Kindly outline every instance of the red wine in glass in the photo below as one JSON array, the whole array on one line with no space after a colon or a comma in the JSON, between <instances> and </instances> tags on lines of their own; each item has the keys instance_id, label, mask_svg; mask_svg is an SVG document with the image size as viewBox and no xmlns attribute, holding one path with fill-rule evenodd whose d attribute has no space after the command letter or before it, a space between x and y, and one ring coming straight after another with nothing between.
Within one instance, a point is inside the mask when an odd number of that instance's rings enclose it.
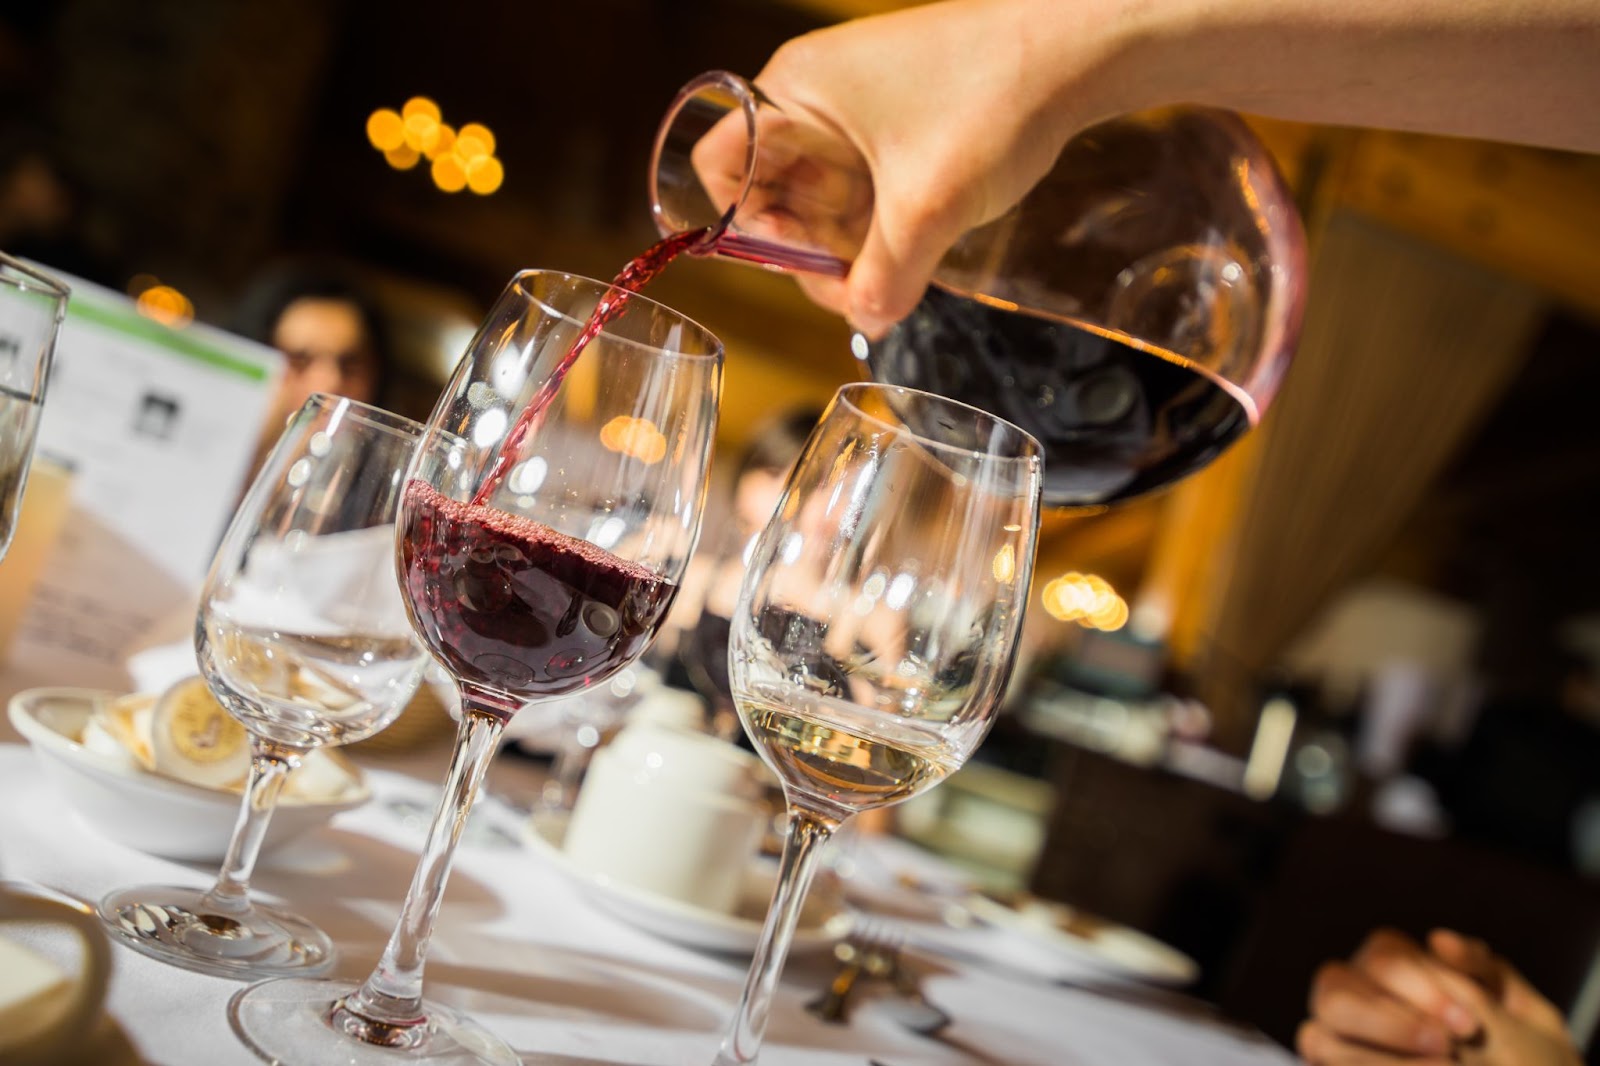
<instances>
[{"instance_id":1,"label":"red wine in glass","mask_svg":"<svg viewBox=\"0 0 1600 1066\"><path fill-rule=\"evenodd\" d=\"M412 480L407 486L400 541L403 578L416 620L428 643L459 679L486 693L504 693L519 699L504 710L508 718L525 700L563 695L585 687L633 660L660 627L677 588L645 567L624 560L589 542L559 533L527 518L447 498L421 480Z\"/></svg>"}]
</instances>

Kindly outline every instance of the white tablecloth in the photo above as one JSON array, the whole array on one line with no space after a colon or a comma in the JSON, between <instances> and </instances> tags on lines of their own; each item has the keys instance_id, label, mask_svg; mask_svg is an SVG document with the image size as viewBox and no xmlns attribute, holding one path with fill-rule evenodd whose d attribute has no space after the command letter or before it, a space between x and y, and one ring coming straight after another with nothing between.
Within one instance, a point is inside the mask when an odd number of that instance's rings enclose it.
<instances>
[{"instance_id":1,"label":"white tablecloth","mask_svg":"<svg viewBox=\"0 0 1600 1066\"><path fill-rule=\"evenodd\" d=\"M428 971L430 994L467 1010L511 1043L531 1065L703 1066L710 1061L743 977L743 960L709 955L656 938L590 906L579 887L527 848L480 840L462 845L434 938ZM949 1034L966 1046L983 1048L989 1061L1024 1066L1281 1066L1294 1060L1281 1048L1190 1012L1019 977L979 966L945 961L925 983L926 994L956 1017ZM331 827L264 859L254 882L261 897L282 901L331 933L341 950L339 975L360 979L380 953L421 844L421 829L398 817L387 802L402 798L431 804L432 783L392 771L369 771L377 801L338 817ZM155 858L101 837L79 821L20 744L0 744L0 869L8 879L28 879L89 901L118 886L147 882L205 885L214 871ZM107 1009L114 1025L95 1061L227 1066L254 1062L231 1034L223 1009L237 983L171 968L119 947ZM801 1009L827 973L824 959L796 959L778 995L762 1061L767 1066L863 1066L870 1057L890 1066L940 1066L984 1061L900 1029L866 1000L845 1026L823 1025ZM511 809L489 800L476 816L515 831Z\"/></svg>"}]
</instances>

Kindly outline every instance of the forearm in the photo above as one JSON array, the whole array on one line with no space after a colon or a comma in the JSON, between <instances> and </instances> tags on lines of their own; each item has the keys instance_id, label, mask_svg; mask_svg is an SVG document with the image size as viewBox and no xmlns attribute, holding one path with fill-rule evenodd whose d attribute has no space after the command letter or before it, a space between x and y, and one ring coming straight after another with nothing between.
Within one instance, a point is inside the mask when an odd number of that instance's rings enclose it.
<instances>
[{"instance_id":1,"label":"forearm","mask_svg":"<svg viewBox=\"0 0 1600 1066\"><path fill-rule=\"evenodd\" d=\"M1064 56L1075 55L1080 46L1069 39L1085 30L1085 17L1105 19L1118 41L1104 75L1121 110L1183 102L1210 105L1307 122L1415 130L1600 152L1600 0L1106 0L1086 5L1045 1L1036 11ZM1084 87L1063 77L1056 106L1069 125L1081 121L1069 96Z\"/></svg>"}]
</instances>

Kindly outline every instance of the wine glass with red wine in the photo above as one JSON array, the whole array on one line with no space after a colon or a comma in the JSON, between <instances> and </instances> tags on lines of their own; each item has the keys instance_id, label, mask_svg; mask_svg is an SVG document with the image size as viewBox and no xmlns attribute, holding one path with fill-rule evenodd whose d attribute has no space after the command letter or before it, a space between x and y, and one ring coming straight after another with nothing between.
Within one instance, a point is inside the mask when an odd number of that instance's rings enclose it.
<instances>
[{"instance_id":1,"label":"wine glass with red wine","mask_svg":"<svg viewBox=\"0 0 1600 1066\"><path fill-rule=\"evenodd\" d=\"M895 804L931 788L963 765L988 732L1011 670L1028 594L1039 516L1042 462L1038 442L1017 427L964 404L905 388L860 383L841 389L806 445L776 512L754 545L732 622L729 655L733 695L745 730L782 785L789 811L789 827L774 896L735 1016L728 1027L714 1066L745 1066L756 1061L773 993L822 844L854 813Z\"/></svg>"},{"instance_id":2,"label":"wine glass with red wine","mask_svg":"<svg viewBox=\"0 0 1600 1066\"><path fill-rule=\"evenodd\" d=\"M456 845L502 731L521 706L592 688L640 656L664 620L698 535L720 394L722 347L712 333L661 304L605 283L558 272L526 271L516 276L491 310L435 408L401 503L397 540L402 589L414 629L459 685L462 709L456 747L437 811L396 927L375 970L359 985L297 978L270 981L243 991L229 1003L233 1028L253 1051L270 1062L413 1063L516 1063L518 1057L497 1037L458 1012L422 998L425 955ZM441 453L427 444L438 437L459 442Z\"/></svg>"}]
</instances>

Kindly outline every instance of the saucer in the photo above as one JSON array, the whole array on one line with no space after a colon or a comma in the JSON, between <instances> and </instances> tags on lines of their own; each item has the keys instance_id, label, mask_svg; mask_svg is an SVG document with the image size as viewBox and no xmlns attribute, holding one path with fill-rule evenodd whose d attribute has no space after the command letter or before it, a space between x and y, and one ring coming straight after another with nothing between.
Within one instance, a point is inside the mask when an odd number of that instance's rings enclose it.
<instances>
[{"instance_id":1,"label":"saucer","mask_svg":"<svg viewBox=\"0 0 1600 1066\"><path fill-rule=\"evenodd\" d=\"M751 955L756 947L775 882L776 866L770 862L752 861L734 914L717 912L589 873L574 866L560 847L560 828L528 820L523 822L523 837L530 849L585 889L584 899L613 916L645 932L692 949L718 953ZM806 899L790 949L792 956L826 951L848 931L851 919L834 884L819 875Z\"/></svg>"}]
</instances>

